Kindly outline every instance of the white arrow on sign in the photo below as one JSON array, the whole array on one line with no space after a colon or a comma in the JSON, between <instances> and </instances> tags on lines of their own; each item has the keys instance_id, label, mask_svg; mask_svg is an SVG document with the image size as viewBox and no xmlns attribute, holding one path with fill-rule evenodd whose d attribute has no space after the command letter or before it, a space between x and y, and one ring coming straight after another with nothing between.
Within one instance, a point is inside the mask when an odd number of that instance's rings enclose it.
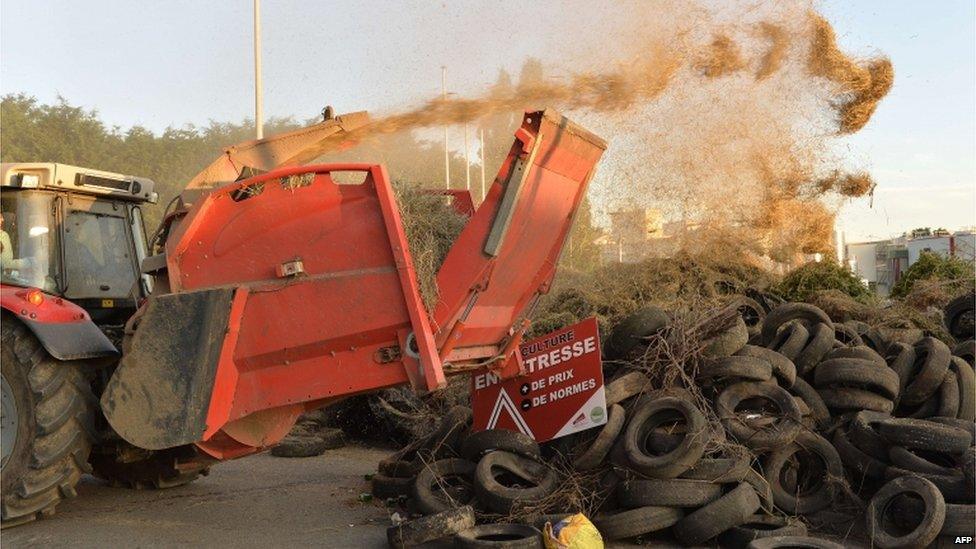
<instances>
[{"instance_id":1,"label":"white arrow on sign","mask_svg":"<svg viewBox=\"0 0 976 549\"><path fill-rule=\"evenodd\" d=\"M506 391L500 388L498 397L493 408L487 425L487 429L491 429L495 428L503 410L507 411L512 418L520 432L534 439L535 437L531 430L521 415L518 409Z\"/></svg>"}]
</instances>

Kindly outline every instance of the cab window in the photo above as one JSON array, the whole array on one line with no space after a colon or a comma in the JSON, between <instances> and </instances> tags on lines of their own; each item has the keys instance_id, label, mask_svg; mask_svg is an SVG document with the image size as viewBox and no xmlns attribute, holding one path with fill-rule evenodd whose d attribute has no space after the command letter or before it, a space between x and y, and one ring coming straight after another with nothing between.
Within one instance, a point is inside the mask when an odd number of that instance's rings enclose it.
<instances>
[{"instance_id":1,"label":"cab window","mask_svg":"<svg viewBox=\"0 0 976 549\"><path fill-rule=\"evenodd\" d=\"M121 298L131 296L137 282L128 223L124 216L124 209L113 211L109 208L97 208L94 203L90 209L67 209L64 225L64 247L67 288L66 295L71 298Z\"/></svg>"}]
</instances>

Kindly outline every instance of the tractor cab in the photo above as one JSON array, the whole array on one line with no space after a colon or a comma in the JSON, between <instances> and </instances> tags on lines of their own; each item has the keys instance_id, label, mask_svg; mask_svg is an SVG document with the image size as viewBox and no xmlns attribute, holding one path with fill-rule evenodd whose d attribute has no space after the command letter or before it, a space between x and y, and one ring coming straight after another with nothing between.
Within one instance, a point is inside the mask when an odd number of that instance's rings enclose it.
<instances>
[{"instance_id":1,"label":"tractor cab","mask_svg":"<svg viewBox=\"0 0 976 549\"><path fill-rule=\"evenodd\" d=\"M135 310L140 299L149 294L151 279L141 274L139 266L146 253L146 236L141 205L158 201L154 183L148 179L55 163L5 163L0 165L0 272L3 284L38 288L47 293L65 298L85 309L97 325L115 325L123 323Z\"/></svg>"}]
</instances>

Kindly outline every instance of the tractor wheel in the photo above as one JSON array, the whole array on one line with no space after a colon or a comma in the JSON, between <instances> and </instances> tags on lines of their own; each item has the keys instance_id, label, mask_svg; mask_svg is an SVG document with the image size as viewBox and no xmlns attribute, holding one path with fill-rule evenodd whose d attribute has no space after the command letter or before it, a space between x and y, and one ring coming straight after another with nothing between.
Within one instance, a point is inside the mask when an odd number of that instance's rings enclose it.
<instances>
[{"instance_id":1,"label":"tractor wheel","mask_svg":"<svg viewBox=\"0 0 976 549\"><path fill-rule=\"evenodd\" d=\"M2 374L2 430L0 483L2 496L2 528L13 526L52 514L60 500L76 496L75 487L83 473L90 469L87 462L93 438L94 401L90 387L75 363L61 362L48 355L34 335L21 323L5 316L0 331L0 368Z\"/></svg>"},{"instance_id":2,"label":"tractor wheel","mask_svg":"<svg viewBox=\"0 0 976 549\"><path fill-rule=\"evenodd\" d=\"M193 446L184 446L157 451L143 450L122 442L111 445L96 447L91 456L92 474L116 486L142 490L147 489L167 489L185 485L210 472L208 467L196 461L197 453Z\"/></svg>"}]
</instances>

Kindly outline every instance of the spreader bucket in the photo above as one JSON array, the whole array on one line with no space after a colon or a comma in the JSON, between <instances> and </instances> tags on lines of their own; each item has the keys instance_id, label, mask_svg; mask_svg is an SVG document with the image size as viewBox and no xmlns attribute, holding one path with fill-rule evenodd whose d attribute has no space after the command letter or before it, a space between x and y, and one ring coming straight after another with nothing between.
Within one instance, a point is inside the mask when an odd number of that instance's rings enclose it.
<instances>
[{"instance_id":1,"label":"spreader bucket","mask_svg":"<svg viewBox=\"0 0 976 549\"><path fill-rule=\"evenodd\" d=\"M219 188L195 203L166 239L166 272L172 294L152 296L143 309L130 346L102 396L105 417L121 436L138 447L156 449L193 443L219 460L243 455L277 443L288 431L300 413L350 395L407 383L424 392L445 386L445 361L457 370L507 362L520 340L529 306L547 287L604 143L553 112L528 113L513 146L485 201L469 220L437 276L441 299L432 317L424 308L395 200L384 167L364 164L319 165L279 169ZM346 185L338 172L356 172L362 182Z\"/></svg>"}]
</instances>

